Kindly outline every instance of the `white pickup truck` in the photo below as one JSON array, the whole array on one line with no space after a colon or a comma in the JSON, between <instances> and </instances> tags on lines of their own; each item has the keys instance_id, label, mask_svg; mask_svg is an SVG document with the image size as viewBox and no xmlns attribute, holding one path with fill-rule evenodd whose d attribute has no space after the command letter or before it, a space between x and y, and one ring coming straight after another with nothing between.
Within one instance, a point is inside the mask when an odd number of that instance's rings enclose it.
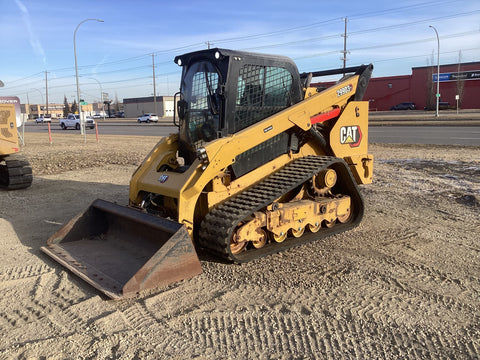
<instances>
[{"instance_id":1,"label":"white pickup truck","mask_svg":"<svg viewBox=\"0 0 480 360\"><path fill-rule=\"evenodd\" d=\"M66 129L69 127L73 127L78 130L80 129L80 116L77 114L69 114L67 117L59 120L59 123L62 129ZM85 120L85 127L88 128L93 129L95 126L95 122L92 117L87 116Z\"/></svg>"}]
</instances>

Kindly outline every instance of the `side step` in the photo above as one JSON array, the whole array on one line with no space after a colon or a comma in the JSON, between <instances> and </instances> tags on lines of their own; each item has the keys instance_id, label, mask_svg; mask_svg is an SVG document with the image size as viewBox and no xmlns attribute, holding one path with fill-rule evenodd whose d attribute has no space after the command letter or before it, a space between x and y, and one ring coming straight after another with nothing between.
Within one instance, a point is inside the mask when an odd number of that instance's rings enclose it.
<instances>
[{"instance_id":1,"label":"side step","mask_svg":"<svg viewBox=\"0 0 480 360\"><path fill-rule=\"evenodd\" d=\"M85 212L79 215L48 239L47 246L41 248L42 251L84 280L113 299L134 296L138 291L163 286L201 274L202 269L191 239L184 225L170 220L158 217L127 207L97 199L91 205Z\"/></svg>"}]
</instances>

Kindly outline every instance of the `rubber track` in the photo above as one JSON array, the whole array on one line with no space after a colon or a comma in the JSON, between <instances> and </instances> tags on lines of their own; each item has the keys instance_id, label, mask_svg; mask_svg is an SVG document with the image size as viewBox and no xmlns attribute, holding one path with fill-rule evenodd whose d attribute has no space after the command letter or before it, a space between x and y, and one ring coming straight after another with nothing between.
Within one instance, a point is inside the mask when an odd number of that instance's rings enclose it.
<instances>
[{"instance_id":1,"label":"rubber track","mask_svg":"<svg viewBox=\"0 0 480 360\"><path fill-rule=\"evenodd\" d=\"M202 222L199 233L199 245L210 252L226 260L238 263L245 262L287 249L292 247L353 228L360 222L363 215L364 203L358 187L347 165L343 159L326 156L308 156L296 160L258 184L248 189L213 209ZM237 225L251 214L267 206L283 195L310 180L312 176L329 167L334 168L337 172L338 178L337 183L333 189L333 193L347 195L351 197L353 212L352 220L343 224L339 223L331 228L323 228L317 233L306 232L301 238L290 237L281 243L272 242L259 249L251 249L235 255L230 252L230 241L231 235Z\"/></svg>"},{"instance_id":2,"label":"rubber track","mask_svg":"<svg viewBox=\"0 0 480 360\"><path fill-rule=\"evenodd\" d=\"M5 162L5 165L0 165L0 188L3 188L7 190L12 190L21 189L29 187L32 183L33 178L32 174L32 170L31 166L24 156L16 155L9 155L4 158Z\"/></svg>"}]
</instances>

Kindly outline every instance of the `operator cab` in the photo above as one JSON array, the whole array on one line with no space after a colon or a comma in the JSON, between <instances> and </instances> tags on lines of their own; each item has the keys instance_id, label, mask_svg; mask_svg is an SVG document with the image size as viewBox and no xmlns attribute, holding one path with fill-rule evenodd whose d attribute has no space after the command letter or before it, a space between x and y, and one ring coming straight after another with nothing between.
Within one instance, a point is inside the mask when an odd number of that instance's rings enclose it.
<instances>
[{"instance_id":1,"label":"operator cab","mask_svg":"<svg viewBox=\"0 0 480 360\"><path fill-rule=\"evenodd\" d=\"M294 62L286 57L228 50L215 48L186 54L175 57L175 63L183 67L180 93L176 108L179 121L179 155L184 158L186 164L191 164L195 158L196 150L212 140L234 134L302 100L302 90L298 70Z\"/></svg>"}]
</instances>

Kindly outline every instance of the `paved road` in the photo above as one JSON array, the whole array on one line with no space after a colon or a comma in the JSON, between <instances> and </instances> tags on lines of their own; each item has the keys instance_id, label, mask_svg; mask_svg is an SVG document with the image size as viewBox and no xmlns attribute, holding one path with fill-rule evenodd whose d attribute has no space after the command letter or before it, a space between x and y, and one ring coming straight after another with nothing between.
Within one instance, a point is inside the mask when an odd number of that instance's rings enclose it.
<instances>
[{"instance_id":1,"label":"paved road","mask_svg":"<svg viewBox=\"0 0 480 360\"><path fill-rule=\"evenodd\" d=\"M480 126L463 126L459 127L449 126L369 126L369 142L382 143L434 144L439 145L455 145L480 146ZM124 135L163 136L177 132L177 128L173 126L169 126L161 124L142 124L119 122L110 122L108 123L99 123L99 134L110 135ZM47 124L42 124L28 123L25 128L25 132L48 132ZM80 133L75 129L61 130L57 123L51 124L52 134L65 132L70 133ZM87 133L94 133L95 130L87 129Z\"/></svg>"},{"instance_id":2,"label":"paved road","mask_svg":"<svg viewBox=\"0 0 480 360\"><path fill-rule=\"evenodd\" d=\"M480 146L480 126L464 126L460 127L446 126L369 126L369 142L382 143L397 143L420 144L455 145Z\"/></svg>"},{"instance_id":3,"label":"paved road","mask_svg":"<svg viewBox=\"0 0 480 360\"><path fill-rule=\"evenodd\" d=\"M128 135L151 136L156 136L161 137L169 134L178 132L178 128L174 126L169 126L161 124L156 124L152 123L148 124L144 123L140 124L133 122L129 123L123 122L111 122L107 123L98 123L98 130L100 135ZM25 132L48 132L48 124L42 124L28 123L25 127ZM52 134L59 133L80 133L80 131L69 127L67 130L62 130L58 124L59 123L51 123L51 130ZM95 129L87 129L87 134L95 134Z\"/></svg>"}]
</instances>

